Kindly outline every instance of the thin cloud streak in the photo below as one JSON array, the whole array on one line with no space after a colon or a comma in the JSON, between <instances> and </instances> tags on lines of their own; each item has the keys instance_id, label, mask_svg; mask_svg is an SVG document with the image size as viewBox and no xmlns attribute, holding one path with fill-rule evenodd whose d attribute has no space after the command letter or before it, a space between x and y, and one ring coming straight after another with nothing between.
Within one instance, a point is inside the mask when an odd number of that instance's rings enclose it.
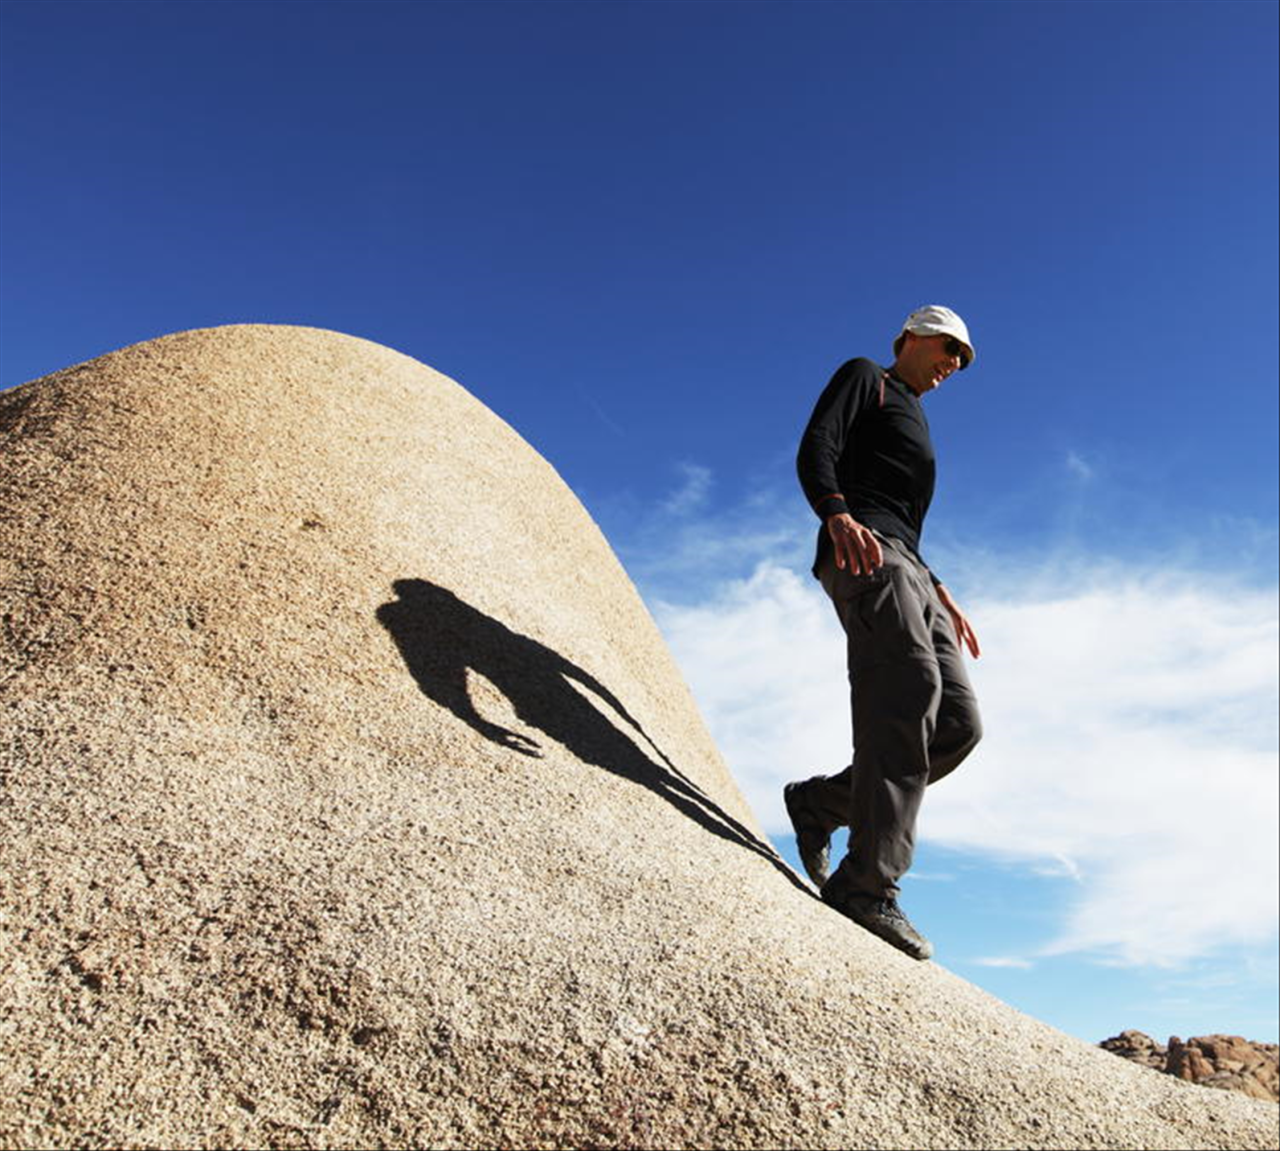
<instances>
[{"instance_id":1,"label":"thin cloud streak","mask_svg":"<svg viewBox=\"0 0 1280 1151\"><path fill-rule=\"evenodd\" d=\"M626 438L628 434L625 428L610 416L595 398L581 384L574 384L574 390L579 398L593 413L604 427L616 436L622 438Z\"/></svg>"}]
</instances>

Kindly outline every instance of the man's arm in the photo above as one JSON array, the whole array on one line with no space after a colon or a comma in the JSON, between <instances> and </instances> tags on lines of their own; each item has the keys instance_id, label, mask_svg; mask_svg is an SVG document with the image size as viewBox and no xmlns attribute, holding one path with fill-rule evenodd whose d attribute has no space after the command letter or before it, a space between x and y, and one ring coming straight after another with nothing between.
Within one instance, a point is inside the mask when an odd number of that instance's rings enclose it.
<instances>
[{"instance_id":1,"label":"man's arm","mask_svg":"<svg viewBox=\"0 0 1280 1151\"><path fill-rule=\"evenodd\" d=\"M836 564L841 569L848 568L855 574L869 574L884 563L880 543L871 531L852 517L840 485L838 464L848 448L848 439L855 420L874 390L881 372L872 361L855 358L838 369L818 400L802 438L797 458L797 471L802 488L814 512L823 520L833 544Z\"/></svg>"}]
</instances>

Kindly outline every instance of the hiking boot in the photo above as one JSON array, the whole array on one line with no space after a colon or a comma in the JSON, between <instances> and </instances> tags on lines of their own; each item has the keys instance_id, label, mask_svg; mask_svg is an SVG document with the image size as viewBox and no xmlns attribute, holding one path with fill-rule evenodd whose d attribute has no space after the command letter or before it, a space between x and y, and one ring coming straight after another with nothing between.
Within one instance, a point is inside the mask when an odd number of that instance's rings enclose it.
<instances>
[{"instance_id":1,"label":"hiking boot","mask_svg":"<svg viewBox=\"0 0 1280 1151\"><path fill-rule=\"evenodd\" d=\"M817 888L821 889L829 877L830 857L830 834L823 829L816 815L805 802L803 791L806 782L792 782L784 786L784 800L795 834L798 853L803 866L809 878Z\"/></svg>"},{"instance_id":2,"label":"hiking boot","mask_svg":"<svg viewBox=\"0 0 1280 1151\"><path fill-rule=\"evenodd\" d=\"M824 900L859 925L915 959L928 960L933 954L932 944L916 930L893 898L853 895L840 900L823 892Z\"/></svg>"}]
</instances>

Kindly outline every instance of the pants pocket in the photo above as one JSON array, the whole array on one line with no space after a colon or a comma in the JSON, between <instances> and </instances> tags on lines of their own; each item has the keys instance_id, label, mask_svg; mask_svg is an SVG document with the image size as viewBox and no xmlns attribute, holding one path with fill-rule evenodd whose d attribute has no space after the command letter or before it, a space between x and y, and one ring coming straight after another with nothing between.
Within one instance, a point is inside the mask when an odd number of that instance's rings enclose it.
<instances>
[{"instance_id":1,"label":"pants pocket","mask_svg":"<svg viewBox=\"0 0 1280 1151\"><path fill-rule=\"evenodd\" d=\"M936 659L923 606L905 570L896 567L887 569L886 579L846 602L841 618L848 638L850 671L906 660L923 660L933 664Z\"/></svg>"}]
</instances>

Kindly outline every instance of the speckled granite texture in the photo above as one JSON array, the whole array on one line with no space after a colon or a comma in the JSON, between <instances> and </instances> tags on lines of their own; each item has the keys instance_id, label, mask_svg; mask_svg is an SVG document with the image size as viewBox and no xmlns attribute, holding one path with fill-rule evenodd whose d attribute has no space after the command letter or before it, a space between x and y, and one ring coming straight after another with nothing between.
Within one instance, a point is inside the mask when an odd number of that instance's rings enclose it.
<instances>
[{"instance_id":1,"label":"speckled granite texture","mask_svg":"<svg viewBox=\"0 0 1280 1151\"><path fill-rule=\"evenodd\" d=\"M188 332L138 345L0 394L0 1139L2 1147L323 1147L1274 1148L1275 1106L1155 1075L1010 1009L936 964L913 963L822 906L766 846L637 593L579 502L535 450L459 386L410 358L360 339L306 328L249 325Z\"/></svg>"}]
</instances>

